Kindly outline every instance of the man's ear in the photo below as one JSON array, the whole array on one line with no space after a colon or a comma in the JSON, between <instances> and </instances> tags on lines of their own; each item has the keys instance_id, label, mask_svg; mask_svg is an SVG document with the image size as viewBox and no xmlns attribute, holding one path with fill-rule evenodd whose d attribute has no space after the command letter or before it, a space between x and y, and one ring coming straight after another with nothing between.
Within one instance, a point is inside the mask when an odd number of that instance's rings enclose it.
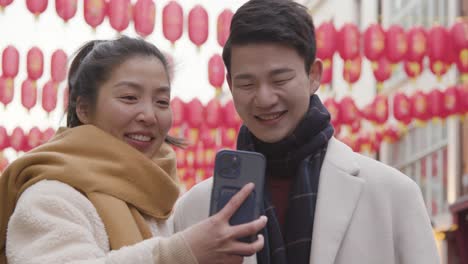
<instances>
[{"instance_id":1,"label":"man's ear","mask_svg":"<svg viewBox=\"0 0 468 264\"><path fill-rule=\"evenodd\" d=\"M82 97L78 96L76 104L76 114L78 118L82 124L89 124L90 120L89 115L89 106Z\"/></svg>"},{"instance_id":2,"label":"man's ear","mask_svg":"<svg viewBox=\"0 0 468 264\"><path fill-rule=\"evenodd\" d=\"M311 64L309 72L310 90L310 95L315 94L318 89L320 86L322 73L323 67L321 59L317 59Z\"/></svg>"},{"instance_id":3,"label":"man's ear","mask_svg":"<svg viewBox=\"0 0 468 264\"><path fill-rule=\"evenodd\" d=\"M227 83L230 90L232 93L232 82L231 77L229 73L227 73L226 76Z\"/></svg>"}]
</instances>

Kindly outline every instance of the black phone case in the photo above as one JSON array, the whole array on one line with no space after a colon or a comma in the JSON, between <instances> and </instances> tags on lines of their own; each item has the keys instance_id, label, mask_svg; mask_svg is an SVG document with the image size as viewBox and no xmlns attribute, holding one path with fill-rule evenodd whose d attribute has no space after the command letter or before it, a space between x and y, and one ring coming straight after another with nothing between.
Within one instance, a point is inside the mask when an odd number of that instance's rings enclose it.
<instances>
[{"instance_id":1,"label":"black phone case","mask_svg":"<svg viewBox=\"0 0 468 264\"><path fill-rule=\"evenodd\" d=\"M266 162L265 158L262 154L255 152L228 150L222 150L217 153L215 160L214 176L210 207L210 215L215 214L222 209L233 196L245 185L250 182L255 183L255 188L249 196L235 213L230 220L230 225L237 225L249 222L258 218L262 212L263 204L263 191L264 187ZM251 242L256 240L256 236L241 238L240 241L247 242Z\"/></svg>"}]
</instances>

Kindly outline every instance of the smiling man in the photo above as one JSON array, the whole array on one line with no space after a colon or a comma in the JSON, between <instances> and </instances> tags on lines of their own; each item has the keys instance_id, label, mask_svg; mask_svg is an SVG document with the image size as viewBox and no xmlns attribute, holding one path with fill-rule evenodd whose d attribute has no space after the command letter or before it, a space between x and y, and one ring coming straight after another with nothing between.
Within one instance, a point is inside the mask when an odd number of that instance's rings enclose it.
<instances>
[{"instance_id":1,"label":"smiling man","mask_svg":"<svg viewBox=\"0 0 468 264\"><path fill-rule=\"evenodd\" d=\"M383 164L353 152L350 148L333 137L334 130L330 122L330 115L315 93L319 87L322 69L322 63L314 57L316 51L314 27L311 18L304 7L290 0L251 0L242 6L235 14L232 20L230 36L224 48L223 57L228 73L227 79L237 111L244 123L238 134L238 149L260 152L267 158L266 183L264 202L265 214L269 220L264 232L265 248L254 257L245 259L243 263L338 264L413 264L417 263L434 264L439 261L430 223L419 188L410 178ZM179 200L174 217L176 230L182 230L208 216L208 212L212 183L211 179L196 185Z\"/></svg>"}]
</instances>

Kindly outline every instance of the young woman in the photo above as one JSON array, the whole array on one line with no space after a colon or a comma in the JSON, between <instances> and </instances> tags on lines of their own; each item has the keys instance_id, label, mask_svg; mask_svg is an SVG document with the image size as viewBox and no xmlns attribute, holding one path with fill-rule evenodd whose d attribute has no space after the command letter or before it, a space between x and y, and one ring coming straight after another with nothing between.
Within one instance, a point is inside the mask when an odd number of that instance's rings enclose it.
<instances>
[{"instance_id":1,"label":"young woman","mask_svg":"<svg viewBox=\"0 0 468 264\"><path fill-rule=\"evenodd\" d=\"M230 226L228 220L252 190L252 184L247 185L234 197L220 213L178 234L172 234L173 226L168 220L179 193L175 156L170 145L180 145L181 141L167 136L172 123L170 104L171 87L169 81L167 62L161 52L153 45L141 39L124 37L110 41L92 41L84 45L78 52L71 65L68 82L70 94L66 128L61 128L51 141L35 149L13 162L0 178L0 263L18 264L37 263L241 263L244 256L255 254L263 247L263 237L250 244L238 242L237 238L256 233L266 225L265 216L244 225Z\"/></svg>"}]
</instances>

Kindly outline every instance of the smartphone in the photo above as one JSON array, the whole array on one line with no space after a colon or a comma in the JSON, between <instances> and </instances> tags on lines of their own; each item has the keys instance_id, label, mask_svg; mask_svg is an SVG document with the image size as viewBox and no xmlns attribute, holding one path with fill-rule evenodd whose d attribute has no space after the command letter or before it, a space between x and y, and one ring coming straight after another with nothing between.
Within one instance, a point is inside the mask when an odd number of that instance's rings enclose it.
<instances>
[{"instance_id":1,"label":"smartphone","mask_svg":"<svg viewBox=\"0 0 468 264\"><path fill-rule=\"evenodd\" d=\"M266 159L262 154L255 152L231 150L221 150L216 154L215 163L213 185L210 206L210 215L214 215L224 207L227 203L242 187L251 182L255 183L255 188L249 196L235 213L230 220L230 225L237 225L250 222L259 218L263 208L263 196L265 176ZM239 239L244 242L252 242L256 240L256 235Z\"/></svg>"}]
</instances>

